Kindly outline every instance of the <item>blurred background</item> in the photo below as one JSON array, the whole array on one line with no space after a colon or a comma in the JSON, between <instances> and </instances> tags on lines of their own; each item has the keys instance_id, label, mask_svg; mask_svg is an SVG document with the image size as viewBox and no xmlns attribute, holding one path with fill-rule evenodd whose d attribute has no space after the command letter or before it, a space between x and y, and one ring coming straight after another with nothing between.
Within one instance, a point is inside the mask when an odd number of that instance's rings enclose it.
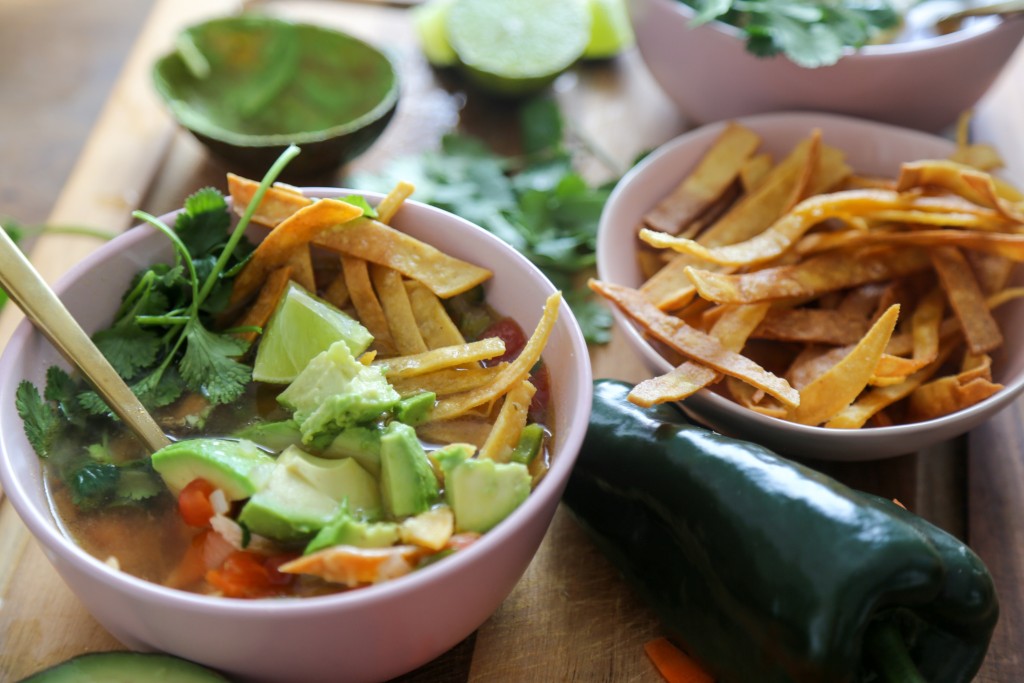
<instances>
[{"instance_id":1,"label":"blurred background","mask_svg":"<svg viewBox=\"0 0 1024 683\"><path fill-rule=\"evenodd\" d=\"M30 225L44 222L99 114L138 32L151 8L153 0L0 0L0 147L3 157L0 167L0 220L11 220Z\"/></svg>"}]
</instances>

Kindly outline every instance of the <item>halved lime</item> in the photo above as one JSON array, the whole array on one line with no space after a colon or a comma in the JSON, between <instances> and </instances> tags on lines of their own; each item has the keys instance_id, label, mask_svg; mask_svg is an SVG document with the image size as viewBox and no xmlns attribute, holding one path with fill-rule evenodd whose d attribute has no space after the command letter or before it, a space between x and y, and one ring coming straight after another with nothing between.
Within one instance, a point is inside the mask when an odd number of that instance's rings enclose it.
<instances>
[{"instance_id":1,"label":"halved lime","mask_svg":"<svg viewBox=\"0 0 1024 683\"><path fill-rule=\"evenodd\" d=\"M419 39L422 51L430 64L437 67L447 67L456 64L458 59L448 40L447 35L446 23L448 12L455 0L431 0L415 7L412 11L413 25Z\"/></svg>"},{"instance_id":2,"label":"halved lime","mask_svg":"<svg viewBox=\"0 0 1024 683\"><path fill-rule=\"evenodd\" d=\"M446 24L448 40L467 76L481 87L494 93L513 96L532 92L548 84L581 57L590 40L590 8L586 0L456 0L448 11Z\"/></svg>"},{"instance_id":3,"label":"halved lime","mask_svg":"<svg viewBox=\"0 0 1024 683\"><path fill-rule=\"evenodd\" d=\"M352 317L292 282L289 286L266 326L258 347L253 369L253 380L281 384L290 383L306 366L311 359L338 341L343 341L355 357L367 349L374 339L368 330Z\"/></svg>"},{"instance_id":4,"label":"halved lime","mask_svg":"<svg viewBox=\"0 0 1024 683\"><path fill-rule=\"evenodd\" d=\"M635 38L626 6L624 0L588 0L591 14L591 31L590 40L583 54L584 59L604 59L613 57L634 44Z\"/></svg>"}]
</instances>

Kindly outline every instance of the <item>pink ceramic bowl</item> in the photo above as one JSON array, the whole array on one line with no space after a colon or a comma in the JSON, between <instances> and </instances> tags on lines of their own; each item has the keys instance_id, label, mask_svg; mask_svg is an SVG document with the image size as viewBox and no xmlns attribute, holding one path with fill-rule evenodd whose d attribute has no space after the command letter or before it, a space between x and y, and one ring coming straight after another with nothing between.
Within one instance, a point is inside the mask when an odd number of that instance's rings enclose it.
<instances>
[{"instance_id":1,"label":"pink ceramic bowl","mask_svg":"<svg viewBox=\"0 0 1024 683\"><path fill-rule=\"evenodd\" d=\"M989 88L1024 37L1024 16L1005 20L988 18L952 34L895 44L868 46L848 53L834 66L811 69L801 68L783 57L759 58L746 51L744 39L735 27L715 21L696 28L689 26L694 12L680 0L630 0L630 12L639 50L652 75L685 116L698 124L771 111L806 110L840 113L935 132L955 122L959 114L971 108Z\"/></svg>"},{"instance_id":2,"label":"pink ceramic bowl","mask_svg":"<svg viewBox=\"0 0 1024 683\"><path fill-rule=\"evenodd\" d=\"M918 423L847 430L802 425L756 413L719 394L703 389L681 403L683 410L701 422L725 434L754 441L783 454L821 460L874 460L914 452L968 431L1012 403L1024 390L1024 298L1000 306L996 314L1006 341L993 355L994 378L1005 385L1003 390L971 407L946 416ZM722 130L724 123L716 123L691 131L663 145L626 174L615 187L602 213L597 244L597 270L601 280L636 287L644 281L636 258L636 228L645 213L674 188L696 164ZM777 160L815 128L821 129L824 142L845 151L848 164L861 173L895 178L901 162L949 157L954 143L942 138L889 125L826 114L778 113L736 119L762 137L761 151L768 151ZM654 376L670 371L672 365L649 343L639 328L616 309L615 315L628 341ZM1024 269L1017 268L1015 285L1024 280Z\"/></svg>"},{"instance_id":3,"label":"pink ceramic bowl","mask_svg":"<svg viewBox=\"0 0 1024 683\"><path fill-rule=\"evenodd\" d=\"M206 597L159 586L119 572L84 552L58 529L49 509L38 459L28 444L13 404L17 384L24 378L42 384L46 367L62 361L49 343L26 322L17 329L0 360L0 479L7 495L57 571L94 617L120 641L132 649L161 651L181 656L247 680L349 683L382 681L409 671L437 657L467 637L496 610L528 566L554 514L588 423L592 385L587 348L571 311L564 305L543 357L550 368L555 425L551 470L523 505L470 548L407 576L362 590L326 597L248 601ZM485 285L490 304L532 330L553 287L535 267L501 240L450 213L410 201L397 214L392 224L453 254L493 270L494 278ZM131 276L143 265L171 256L166 238L145 225L112 240L68 273L57 286L57 292L88 332L108 323ZM350 195L349 190L313 189L311 196Z\"/></svg>"}]
</instances>

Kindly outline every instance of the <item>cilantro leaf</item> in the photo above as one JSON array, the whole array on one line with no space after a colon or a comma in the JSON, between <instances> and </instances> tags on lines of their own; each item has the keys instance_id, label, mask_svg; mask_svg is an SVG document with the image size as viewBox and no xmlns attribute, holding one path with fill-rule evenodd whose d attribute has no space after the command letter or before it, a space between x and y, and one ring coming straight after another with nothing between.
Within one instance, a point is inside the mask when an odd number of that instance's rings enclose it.
<instances>
[{"instance_id":1,"label":"cilantro leaf","mask_svg":"<svg viewBox=\"0 0 1024 683\"><path fill-rule=\"evenodd\" d=\"M51 405L44 401L37 388L30 382L26 380L19 383L16 393L15 400L16 409L23 422L25 433L28 440L39 457L48 457L60 427L60 418L56 411Z\"/></svg>"},{"instance_id":2,"label":"cilantro leaf","mask_svg":"<svg viewBox=\"0 0 1024 683\"><path fill-rule=\"evenodd\" d=\"M251 369L233 358L244 353L248 346L247 342L234 336L211 333L197 319L193 317L186 326L186 349L179 366L183 379L190 388L207 395L214 404L227 403L234 400L243 393L246 385L251 380Z\"/></svg>"},{"instance_id":3,"label":"cilantro leaf","mask_svg":"<svg viewBox=\"0 0 1024 683\"><path fill-rule=\"evenodd\" d=\"M214 188L209 187L198 190L185 199L183 211L178 214L175 225L175 231L187 247L193 258L209 255L226 242L230 225L230 216L227 210L227 204L222 194Z\"/></svg>"},{"instance_id":4,"label":"cilantro leaf","mask_svg":"<svg viewBox=\"0 0 1024 683\"><path fill-rule=\"evenodd\" d=\"M695 26L714 20L719 20L742 29L747 37L746 49L757 56L766 57L782 53L799 66L813 68L835 64L842 56L845 49L862 47L881 31L897 26L902 19L890 0L771 0L682 0L697 12L691 23Z\"/></svg>"},{"instance_id":5,"label":"cilantro leaf","mask_svg":"<svg viewBox=\"0 0 1024 683\"><path fill-rule=\"evenodd\" d=\"M611 339L611 330L613 322L613 316L606 305L592 297L588 289L575 289L566 293L566 301L580 325L586 341L591 344L607 344Z\"/></svg>"}]
</instances>

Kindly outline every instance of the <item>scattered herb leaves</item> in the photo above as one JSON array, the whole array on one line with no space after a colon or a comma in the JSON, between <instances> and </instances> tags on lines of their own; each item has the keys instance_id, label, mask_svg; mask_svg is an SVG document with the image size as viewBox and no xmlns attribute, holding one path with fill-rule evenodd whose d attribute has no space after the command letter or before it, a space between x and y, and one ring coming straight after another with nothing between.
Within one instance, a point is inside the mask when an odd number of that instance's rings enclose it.
<instances>
[{"instance_id":1,"label":"scattered herb leaves","mask_svg":"<svg viewBox=\"0 0 1024 683\"><path fill-rule=\"evenodd\" d=\"M565 143L564 122L556 102L543 97L527 101L519 111L523 155L515 157L500 156L475 137L454 133L444 136L439 150L395 160L378 173L353 175L347 182L352 187L385 192L402 179L415 185L417 199L465 218L501 238L539 267L565 294L590 343L606 343L612 319L601 304L594 303L588 289L580 283L580 275L595 265L597 225L613 183L591 186L573 167L573 157ZM585 315L581 315L582 305L587 307Z\"/></svg>"},{"instance_id":2,"label":"scattered herb leaves","mask_svg":"<svg viewBox=\"0 0 1024 683\"><path fill-rule=\"evenodd\" d=\"M697 12L691 24L697 26L715 20L736 26L745 32L748 51L758 56L767 57L782 54L801 67L814 68L835 64L842 56L845 49L862 47L883 31L897 26L901 20L899 13L888 0L682 0Z\"/></svg>"}]
</instances>

